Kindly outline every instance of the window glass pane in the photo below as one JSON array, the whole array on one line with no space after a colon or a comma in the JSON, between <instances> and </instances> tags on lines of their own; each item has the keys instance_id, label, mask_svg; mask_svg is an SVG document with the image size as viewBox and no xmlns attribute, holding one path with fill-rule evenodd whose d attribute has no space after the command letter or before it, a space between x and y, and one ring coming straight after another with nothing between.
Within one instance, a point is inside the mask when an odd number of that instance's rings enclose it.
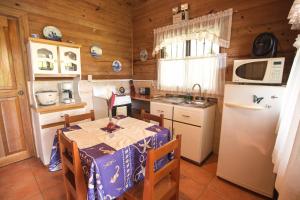
<instances>
[{"instance_id":1,"label":"window glass pane","mask_svg":"<svg viewBox=\"0 0 300 200\"><path fill-rule=\"evenodd\" d=\"M177 43L172 43L171 48L171 58L176 58L177 50Z\"/></svg>"},{"instance_id":2,"label":"window glass pane","mask_svg":"<svg viewBox=\"0 0 300 200\"><path fill-rule=\"evenodd\" d=\"M167 45L166 48L165 54L166 52L165 57L166 58L171 58L172 54L171 55L172 50L171 49L171 45Z\"/></svg>"},{"instance_id":3,"label":"window glass pane","mask_svg":"<svg viewBox=\"0 0 300 200\"><path fill-rule=\"evenodd\" d=\"M167 90L176 90L177 88L182 87L184 86L185 76L185 64L183 59L181 60L160 60L159 63L159 75L160 85L162 89Z\"/></svg>"},{"instance_id":4,"label":"window glass pane","mask_svg":"<svg viewBox=\"0 0 300 200\"><path fill-rule=\"evenodd\" d=\"M212 42L208 41L205 41L204 54L204 55L208 55L212 53Z\"/></svg>"},{"instance_id":5,"label":"window glass pane","mask_svg":"<svg viewBox=\"0 0 300 200\"><path fill-rule=\"evenodd\" d=\"M184 41L180 41L182 42L178 42L177 45L177 56L175 57L180 58L184 58L185 57L184 54L185 56L184 49Z\"/></svg>"},{"instance_id":6,"label":"window glass pane","mask_svg":"<svg viewBox=\"0 0 300 200\"><path fill-rule=\"evenodd\" d=\"M185 51L185 56L187 56L187 57L191 55L191 40L187 40L186 43L185 49L186 53Z\"/></svg>"},{"instance_id":7,"label":"window glass pane","mask_svg":"<svg viewBox=\"0 0 300 200\"><path fill-rule=\"evenodd\" d=\"M197 56L197 40L191 40L191 55L192 57Z\"/></svg>"},{"instance_id":8,"label":"window glass pane","mask_svg":"<svg viewBox=\"0 0 300 200\"><path fill-rule=\"evenodd\" d=\"M201 40L197 40L197 56L203 56L204 52L204 40L203 39Z\"/></svg>"},{"instance_id":9,"label":"window glass pane","mask_svg":"<svg viewBox=\"0 0 300 200\"><path fill-rule=\"evenodd\" d=\"M220 48L218 44L214 43L213 44L212 53L215 54L221 53L220 52Z\"/></svg>"}]
</instances>

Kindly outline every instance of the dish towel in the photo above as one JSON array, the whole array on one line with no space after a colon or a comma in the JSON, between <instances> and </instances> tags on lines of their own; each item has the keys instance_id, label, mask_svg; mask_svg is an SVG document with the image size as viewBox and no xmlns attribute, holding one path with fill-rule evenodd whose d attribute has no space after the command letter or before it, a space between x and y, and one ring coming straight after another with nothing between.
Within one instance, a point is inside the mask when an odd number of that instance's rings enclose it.
<instances>
[{"instance_id":1,"label":"dish towel","mask_svg":"<svg viewBox=\"0 0 300 200\"><path fill-rule=\"evenodd\" d=\"M127 116L127 106L119 106L121 107L117 107L116 114L117 115L122 115Z\"/></svg>"}]
</instances>

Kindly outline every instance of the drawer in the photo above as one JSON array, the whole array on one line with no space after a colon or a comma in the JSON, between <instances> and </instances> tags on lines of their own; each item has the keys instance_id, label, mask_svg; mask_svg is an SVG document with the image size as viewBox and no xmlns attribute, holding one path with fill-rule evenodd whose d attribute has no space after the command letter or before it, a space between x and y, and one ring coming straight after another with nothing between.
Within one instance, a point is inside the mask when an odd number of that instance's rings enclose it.
<instances>
[{"instance_id":1,"label":"drawer","mask_svg":"<svg viewBox=\"0 0 300 200\"><path fill-rule=\"evenodd\" d=\"M151 114L159 116L160 114L164 114L164 118L168 119L172 119L173 113L173 107L175 106L168 104L161 103L155 102L151 102L150 107L150 112Z\"/></svg>"},{"instance_id":2,"label":"drawer","mask_svg":"<svg viewBox=\"0 0 300 200\"><path fill-rule=\"evenodd\" d=\"M198 126L202 126L203 124L203 115L204 111L202 109L194 108L183 107L175 106L174 109L174 115L173 120L176 121L185 123Z\"/></svg>"},{"instance_id":3,"label":"drawer","mask_svg":"<svg viewBox=\"0 0 300 200\"><path fill-rule=\"evenodd\" d=\"M66 114L73 115L77 115L82 114L87 112L85 108L81 108L81 109L68 110L64 111L49 113L45 114L41 114L40 117L40 125L43 125L56 122L63 121L64 121L64 115Z\"/></svg>"}]
</instances>

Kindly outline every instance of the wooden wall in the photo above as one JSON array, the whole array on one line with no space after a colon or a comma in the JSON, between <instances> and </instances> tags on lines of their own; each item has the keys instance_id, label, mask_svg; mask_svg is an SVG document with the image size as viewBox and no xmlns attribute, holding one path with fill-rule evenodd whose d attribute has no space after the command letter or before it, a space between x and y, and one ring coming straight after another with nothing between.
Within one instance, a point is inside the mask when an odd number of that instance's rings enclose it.
<instances>
[{"instance_id":1,"label":"wooden wall","mask_svg":"<svg viewBox=\"0 0 300 200\"><path fill-rule=\"evenodd\" d=\"M81 54L82 68L82 72L84 79L89 74L93 74L95 78L131 78L132 74L132 10L131 1L127 0L49 0L45 1L31 0L0 0L0 6L4 6L21 10L28 13L29 23L29 29L30 33L38 33L42 35L42 30L45 25L53 25L59 28L62 32L64 41L70 40L76 43L82 44ZM90 56L89 51L92 44L97 44L101 46L103 50L103 55L100 59L96 59ZM111 66L113 60L118 59L123 63L123 70L117 73L113 72Z\"/></svg>"},{"instance_id":2,"label":"wooden wall","mask_svg":"<svg viewBox=\"0 0 300 200\"><path fill-rule=\"evenodd\" d=\"M190 9L190 17L193 18L230 8L234 9L232 28L231 44L229 49L221 49L228 54L228 66L226 72L226 80L232 80L232 65L234 59L249 58L251 54L252 42L257 35L262 32L273 32L279 40L278 56L286 56L285 80L286 80L295 54L295 49L292 45L297 35L297 31L291 31L287 19L288 13L292 4L293 0L187 0L183 1L179 0L136 0L133 10L133 77L136 79L157 79L157 74L156 61L150 54L150 59L144 63L139 60L139 51L145 47L151 55L153 47L153 29L172 24L172 16L171 9L183 2L189 3Z\"/></svg>"}]
</instances>

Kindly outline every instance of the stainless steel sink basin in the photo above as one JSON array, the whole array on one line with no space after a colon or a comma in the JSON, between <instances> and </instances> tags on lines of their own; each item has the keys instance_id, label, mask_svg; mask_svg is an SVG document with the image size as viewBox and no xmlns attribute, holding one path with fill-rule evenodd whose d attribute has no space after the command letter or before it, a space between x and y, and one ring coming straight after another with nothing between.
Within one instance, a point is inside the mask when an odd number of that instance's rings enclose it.
<instances>
[{"instance_id":1,"label":"stainless steel sink basin","mask_svg":"<svg viewBox=\"0 0 300 200\"><path fill-rule=\"evenodd\" d=\"M185 98L181 97L157 97L159 98L155 98L152 100L156 100L160 102L173 104L176 105L184 106L189 107L201 108L205 108L211 105L211 103L204 99L191 101L185 100Z\"/></svg>"}]
</instances>

